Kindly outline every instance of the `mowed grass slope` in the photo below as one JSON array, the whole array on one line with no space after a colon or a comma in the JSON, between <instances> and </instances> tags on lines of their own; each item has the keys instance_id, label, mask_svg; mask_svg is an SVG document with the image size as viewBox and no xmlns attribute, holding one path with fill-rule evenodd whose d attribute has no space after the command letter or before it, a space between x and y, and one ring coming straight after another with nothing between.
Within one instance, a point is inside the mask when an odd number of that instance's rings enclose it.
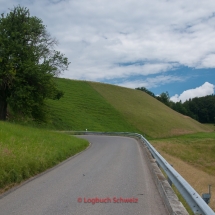
<instances>
[{"instance_id":1,"label":"mowed grass slope","mask_svg":"<svg viewBox=\"0 0 215 215\"><path fill-rule=\"evenodd\" d=\"M189 133L201 132L212 131L210 127L204 125L190 118L185 116L178 113L142 91L130 89L112 85L93 82L90 82L90 84L96 91L118 111L121 113L126 120L143 133L150 137L156 138L159 137L163 137L174 136Z\"/></svg>"},{"instance_id":2,"label":"mowed grass slope","mask_svg":"<svg viewBox=\"0 0 215 215\"><path fill-rule=\"evenodd\" d=\"M0 193L13 186L55 165L69 157L85 149L89 145L87 141L83 140L64 134L56 132L23 126L4 122L0 122Z\"/></svg>"},{"instance_id":3,"label":"mowed grass slope","mask_svg":"<svg viewBox=\"0 0 215 215\"><path fill-rule=\"evenodd\" d=\"M74 81L66 79L56 79L59 89L64 90L64 97L59 100L49 100L48 103L50 108L52 123L56 129L63 130L82 130L88 129L88 131L125 131L138 132L138 130L129 122L124 119L123 115L118 111L109 103L95 90L89 85L89 82L81 81Z\"/></svg>"}]
</instances>

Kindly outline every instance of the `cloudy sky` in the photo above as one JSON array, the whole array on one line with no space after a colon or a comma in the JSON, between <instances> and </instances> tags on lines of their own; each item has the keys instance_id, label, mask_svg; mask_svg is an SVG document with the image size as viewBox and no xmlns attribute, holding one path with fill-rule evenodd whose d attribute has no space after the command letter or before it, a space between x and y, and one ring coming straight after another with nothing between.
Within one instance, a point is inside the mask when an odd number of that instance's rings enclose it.
<instances>
[{"instance_id":1,"label":"cloudy sky","mask_svg":"<svg viewBox=\"0 0 215 215\"><path fill-rule=\"evenodd\" d=\"M167 90L173 101L183 100L184 101L190 97L203 96L213 94L215 85L215 0L209 0L107 0L0 0L0 13L8 13L9 9L19 4L28 8L32 16L36 16L42 19L48 30L52 36L58 39L59 43L57 49L66 55L71 63L69 69L60 76L72 79L96 81L114 84L131 88L141 87L145 87L153 92L157 95Z\"/></svg>"}]
</instances>

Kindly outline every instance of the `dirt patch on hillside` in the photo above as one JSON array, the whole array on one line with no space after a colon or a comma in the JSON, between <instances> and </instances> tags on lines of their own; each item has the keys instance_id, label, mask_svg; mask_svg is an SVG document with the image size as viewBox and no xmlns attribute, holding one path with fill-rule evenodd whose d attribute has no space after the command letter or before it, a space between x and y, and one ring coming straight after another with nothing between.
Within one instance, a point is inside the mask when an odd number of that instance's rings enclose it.
<instances>
[{"instance_id":1,"label":"dirt patch on hillside","mask_svg":"<svg viewBox=\"0 0 215 215\"><path fill-rule=\"evenodd\" d=\"M179 135L188 134L194 133L194 132L189 130L183 129L171 129L170 134L171 136L175 136Z\"/></svg>"},{"instance_id":2,"label":"dirt patch on hillside","mask_svg":"<svg viewBox=\"0 0 215 215\"><path fill-rule=\"evenodd\" d=\"M188 182L199 194L201 197L202 193L208 193L208 186L209 184L212 185L211 190L212 194L209 206L215 211L215 176L210 175L192 166L177 158L171 156L161 151L160 150L161 155L171 164L173 165L173 166Z\"/></svg>"}]
</instances>

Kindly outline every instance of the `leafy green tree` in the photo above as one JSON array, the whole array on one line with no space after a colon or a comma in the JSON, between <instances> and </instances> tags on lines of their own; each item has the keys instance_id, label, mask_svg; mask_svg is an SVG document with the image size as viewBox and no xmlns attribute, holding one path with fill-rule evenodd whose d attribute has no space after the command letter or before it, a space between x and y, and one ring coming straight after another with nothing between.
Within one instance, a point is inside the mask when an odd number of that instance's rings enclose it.
<instances>
[{"instance_id":1,"label":"leafy green tree","mask_svg":"<svg viewBox=\"0 0 215 215\"><path fill-rule=\"evenodd\" d=\"M164 92L162 93L158 96L156 98L163 103L168 106L170 106L170 102L169 104L170 100L170 97L168 92Z\"/></svg>"},{"instance_id":2,"label":"leafy green tree","mask_svg":"<svg viewBox=\"0 0 215 215\"><path fill-rule=\"evenodd\" d=\"M0 18L0 120L5 120L6 118L8 106L15 113L41 120L43 119L45 111L45 99L59 99L63 94L63 92L59 91L56 86L54 81L54 77L58 76L61 72L67 69L69 64L68 59L62 54L54 49L57 44L57 40L51 37L41 19L30 15L29 9L20 6L16 6L5 16L3 13Z\"/></svg>"},{"instance_id":3,"label":"leafy green tree","mask_svg":"<svg viewBox=\"0 0 215 215\"><path fill-rule=\"evenodd\" d=\"M187 115L187 111L183 104L181 102L180 100L180 102L176 102L173 109L180 113L184 115Z\"/></svg>"}]
</instances>

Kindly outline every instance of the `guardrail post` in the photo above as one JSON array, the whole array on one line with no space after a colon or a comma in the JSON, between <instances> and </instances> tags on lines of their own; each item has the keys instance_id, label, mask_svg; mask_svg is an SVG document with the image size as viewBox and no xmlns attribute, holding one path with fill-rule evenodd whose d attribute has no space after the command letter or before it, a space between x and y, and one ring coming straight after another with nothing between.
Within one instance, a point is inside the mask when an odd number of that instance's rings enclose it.
<instances>
[{"instance_id":1,"label":"guardrail post","mask_svg":"<svg viewBox=\"0 0 215 215\"><path fill-rule=\"evenodd\" d=\"M167 175L167 180L171 187L172 187L172 183L173 184L169 177ZM172 163L171 166L173 167Z\"/></svg>"},{"instance_id":2,"label":"guardrail post","mask_svg":"<svg viewBox=\"0 0 215 215\"><path fill-rule=\"evenodd\" d=\"M172 187L172 182L168 176L167 179L167 180L171 187Z\"/></svg>"}]
</instances>

